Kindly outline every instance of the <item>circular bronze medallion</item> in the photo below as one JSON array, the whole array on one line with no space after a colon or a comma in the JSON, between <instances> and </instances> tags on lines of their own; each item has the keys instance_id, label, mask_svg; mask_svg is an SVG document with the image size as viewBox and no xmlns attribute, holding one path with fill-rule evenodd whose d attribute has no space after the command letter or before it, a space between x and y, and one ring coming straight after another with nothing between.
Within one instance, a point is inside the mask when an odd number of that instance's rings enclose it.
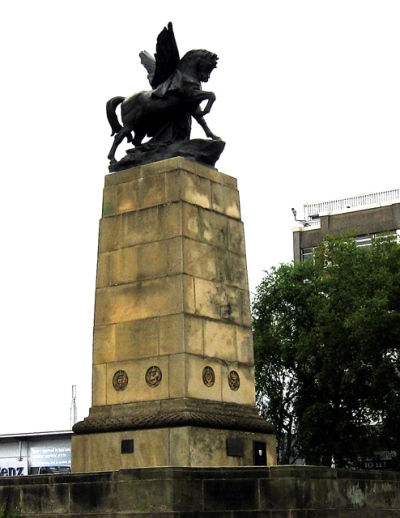
<instances>
[{"instance_id":1,"label":"circular bronze medallion","mask_svg":"<svg viewBox=\"0 0 400 518\"><path fill-rule=\"evenodd\" d=\"M214 371L210 366L206 366L203 370L202 375L203 382L207 387L211 387L214 385L215 381L215 375Z\"/></svg>"},{"instance_id":2,"label":"circular bronze medallion","mask_svg":"<svg viewBox=\"0 0 400 518\"><path fill-rule=\"evenodd\" d=\"M162 377L162 373L159 367L155 366L151 366L147 371L145 376L146 382L150 387L156 387L161 383Z\"/></svg>"},{"instance_id":3,"label":"circular bronze medallion","mask_svg":"<svg viewBox=\"0 0 400 518\"><path fill-rule=\"evenodd\" d=\"M128 383L128 377L127 373L123 370L119 370L114 374L112 382L115 389L115 390L120 391L125 389Z\"/></svg>"},{"instance_id":4,"label":"circular bronze medallion","mask_svg":"<svg viewBox=\"0 0 400 518\"><path fill-rule=\"evenodd\" d=\"M240 385L240 378L239 374L235 371L230 371L228 375L228 383L231 390L236 391L239 389Z\"/></svg>"}]
</instances>

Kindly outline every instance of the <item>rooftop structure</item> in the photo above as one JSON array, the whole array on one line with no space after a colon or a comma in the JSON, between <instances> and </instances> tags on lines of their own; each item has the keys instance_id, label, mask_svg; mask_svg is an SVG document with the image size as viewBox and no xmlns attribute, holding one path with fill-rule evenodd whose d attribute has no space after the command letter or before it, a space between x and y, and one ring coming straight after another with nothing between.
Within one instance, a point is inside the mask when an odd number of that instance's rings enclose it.
<instances>
[{"instance_id":1,"label":"rooftop structure","mask_svg":"<svg viewBox=\"0 0 400 518\"><path fill-rule=\"evenodd\" d=\"M325 236L337 236L350 233L354 235L359 246L368 246L372 238L378 235L395 235L400 239L400 188L395 189L346 197L329 201L304 204L304 219L300 221L305 226L293 228L294 260L299 261L306 260L312 257L313 249L320 244Z\"/></svg>"}]
</instances>

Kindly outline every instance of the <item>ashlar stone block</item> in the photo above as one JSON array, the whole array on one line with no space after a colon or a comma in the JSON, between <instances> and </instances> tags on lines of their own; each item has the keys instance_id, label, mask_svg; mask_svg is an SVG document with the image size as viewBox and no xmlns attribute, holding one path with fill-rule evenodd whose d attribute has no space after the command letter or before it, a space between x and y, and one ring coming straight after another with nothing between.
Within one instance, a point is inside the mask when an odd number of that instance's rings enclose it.
<instances>
[{"instance_id":1,"label":"ashlar stone block","mask_svg":"<svg viewBox=\"0 0 400 518\"><path fill-rule=\"evenodd\" d=\"M229 250L244 255L245 253L245 241L243 223L240 221L233 219L228 219L227 223L228 229L227 233L228 237L227 241Z\"/></svg>"},{"instance_id":2,"label":"ashlar stone block","mask_svg":"<svg viewBox=\"0 0 400 518\"><path fill-rule=\"evenodd\" d=\"M204 335L203 328L204 324L203 319L189 315L185 315L184 323L185 339L185 351L192 354L200 355L204 355Z\"/></svg>"},{"instance_id":3,"label":"ashlar stone block","mask_svg":"<svg viewBox=\"0 0 400 518\"><path fill-rule=\"evenodd\" d=\"M224 360L236 362L238 360L237 355L235 326L219 321L205 320L204 325L204 352L205 356L218 358Z\"/></svg>"},{"instance_id":4,"label":"ashlar stone block","mask_svg":"<svg viewBox=\"0 0 400 518\"><path fill-rule=\"evenodd\" d=\"M183 242L184 270L185 273L192 276L215 281L217 280L217 251L216 247L197 241L190 239L184 239Z\"/></svg>"},{"instance_id":5,"label":"ashlar stone block","mask_svg":"<svg viewBox=\"0 0 400 518\"><path fill-rule=\"evenodd\" d=\"M235 330L236 332L236 344L238 357L238 361L241 363L253 365L254 363L254 358L253 337L251 328L248 328L240 326L236 326Z\"/></svg>"},{"instance_id":6,"label":"ashlar stone block","mask_svg":"<svg viewBox=\"0 0 400 518\"><path fill-rule=\"evenodd\" d=\"M94 365L111 362L115 361L116 357L116 353L115 346L116 342L115 335L115 324L100 326L95 327L94 331L93 344L93 363Z\"/></svg>"},{"instance_id":7,"label":"ashlar stone block","mask_svg":"<svg viewBox=\"0 0 400 518\"><path fill-rule=\"evenodd\" d=\"M195 288L195 310L196 314L218 320L221 320L221 306L225 305L224 296L224 287L217 283L198 278L194 278Z\"/></svg>"},{"instance_id":8,"label":"ashlar stone block","mask_svg":"<svg viewBox=\"0 0 400 518\"><path fill-rule=\"evenodd\" d=\"M174 275L176 276L165 277L104 288L98 289L96 295L95 326L149 318L179 313L183 311L182 275ZM173 298L170 294L174 294Z\"/></svg>"},{"instance_id":9,"label":"ashlar stone block","mask_svg":"<svg viewBox=\"0 0 400 518\"><path fill-rule=\"evenodd\" d=\"M108 252L119 248L119 234L118 230L119 222L119 218L115 217L110 218L104 218L100 220L99 241L99 253Z\"/></svg>"},{"instance_id":10,"label":"ashlar stone block","mask_svg":"<svg viewBox=\"0 0 400 518\"><path fill-rule=\"evenodd\" d=\"M159 238L158 219L158 207L153 207L152 209L130 212L119 217L119 222L120 222L118 230L119 236L120 248L125 248L145 243L156 242Z\"/></svg>"},{"instance_id":11,"label":"ashlar stone block","mask_svg":"<svg viewBox=\"0 0 400 518\"><path fill-rule=\"evenodd\" d=\"M99 253L98 256L97 270L96 281L96 285L98 288L105 287L110 285L110 274L111 270L110 263L110 259L111 253L108 252L104 253Z\"/></svg>"},{"instance_id":12,"label":"ashlar stone block","mask_svg":"<svg viewBox=\"0 0 400 518\"><path fill-rule=\"evenodd\" d=\"M228 240L229 218L221 214L210 211L191 205L185 203L182 207L183 211L182 220L182 231L185 236L195 240L222 248L228 247Z\"/></svg>"},{"instance_id":13,"label":"ashlar stone block","mask_svg":"<svg viewBox=\"0 0 400 518\"><path fill-rule=\"evenodd\" d=\"M110 276L111 285L115 285L128 283L161 277L169 275L175 275L182 272L182 242L181 238L175 238L166 240L158 241L121 249L111 253Z\"/></svg>"},{"instance_id":14,"label":"ashlar stone block","mask_svg":"<svg viewBox=\"0 0 400 518\"><path fill-rule=\"evenodd\" d=\"M157 217L158 239L170 239L178 236L182 236L182 205L178 203L168 203L157 208Z\"/></svg>"},{"instance_id":15,"label":"ashlar stone block","mask_svg":"<svg viewBox=\"0 0 400 518\"><path fill-rule=\"evenodd\" d=\"M149 177L144 177L128 182L121 184L117 186L117 203L116 212L120 214L163 204L165 200L164 197L165 188L163 176L151 176Z\"/></svg>"},{"instance_id":16,"label":"ashlar stone block","mask_svg":"<svg viewBox=\"0 0 400 518\"><path fill-rule=\"evenodd\" d=\"M185 348L184 342L185 330L185 318L183 313L179 314L162 317L159 320L159 354L164 355L170 355L184 352Z\"/></svg>"},{"instance_id":17,"label":"ashlar stone block","mask_svg":"<svg viewBox=\"0 0 400 518\"><path fill-rule=\"evenodd\" d=\"M149 319L135 320L114 325L115 329L116 348L115 355L115 361L121 361L141 359L159 355L159 318L151 318Z\"/></svg>"},{"instance_id":18,"label":"ashlar stone block","mask_svg":"<svg viewBox=\"0 0 400 518\"><path fill-rule=\"evenodd\" d=\"M187 397L217 401L222 401L222 364L218 359L197 356L193 355L186 355L186 380L187 386L186 391ZM204 379L205 373L204 369L211 367L214 374L214 379L212 383L205 384Z\"/></svg>"},{"instance_id":19,"label":"ashlar stone block","mask_svg":"<svg viewBox=\"0 0 400 518\"><path fill-rule=\"evenodd\" d=\"M234 253L229 250L221 248L216 248L216 260L218 272L217 280L220 282L229 286L233 286L244 290L248 289L247 269L245 256Z\"/></svg>"},{"instance_id":20,"label":"ashlar stone block","mask_svg":"<svg viewBox=\"0 0 400 518\"><path fill-rule=\"evenodd\" d=\"M95 406L107 405L107 363L97 364L92 366L92 405Z\"/></svg>"},{"instance_id":21,"label":"ashlar stone block","mask_svg":"<svg viewBox=\"0 0 400 518\"><path fill-rule=\"evenodd\" d=\"M168 397L174 399L187 397L187 377L186 358L186 354L180 353L182 354L173 354L168 357L169 378L169 390Z\"/></svg>"},{"instance_id":22,"label":"ashlar stone block","mask_svg":"<svg viewBox=\"0 0 400 518\"><path fill-rule=\"evenodd\" d=\"M225 215L232 218L240 219L240 209L238 191L229 187L216 183L212 183L212 209Z\"/></svg>"},{"instance_id":23,"label":"ashlar stone block","mask_svg":"<svg viewBox=\"0 0 400 518\"><path fill-rule=\"evenodd\" d=\"M227 403L234 403L246 405L255 405L254 367L247 365L230 363L229 365L225 364L223 365L221 374L222 378L222 400Z\"/></svg>"},{"instance_id":24,"label":"ashlar stone block","mask_svg":"<svg viewBox=\"0 0 400 518\"><path fill-rule=\"evenodd\" d=\"M185 172L182 175L182 188L181 193L182 199L191 204L197 206L208 209L211 209L211 184L210 180L204 178L196 175Z\"/></svg>"}]
</instances>

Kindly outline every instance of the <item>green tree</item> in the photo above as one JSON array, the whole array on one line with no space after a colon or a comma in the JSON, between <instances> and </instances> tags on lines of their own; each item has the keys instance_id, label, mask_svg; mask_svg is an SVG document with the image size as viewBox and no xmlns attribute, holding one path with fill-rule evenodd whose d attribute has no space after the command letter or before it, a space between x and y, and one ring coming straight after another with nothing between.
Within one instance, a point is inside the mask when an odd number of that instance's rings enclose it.
<instances>
[{"instance_id":1,"label":"green tree","mask_svg":"<svg viewBox=\"0 0 400 518\"><path fill-rule=\"evenodd\" d=\"M20 518L21 515L19 509L17 509L14 511L10 511L8 504L8 503L4 504L0 507L0 518Z\"/></svg>"},{"instance_id":2,"label":"green tree","mask_svg":"<svg viewBox=\"0 0 400 518\"><path fill-rule=\"evenodd\" d=\"M342 467L378 449L393 449L400 452L400 283L400 246L389 239L374 240L370 249L359 248L351 237L337 239L327 238L315 252L314 261L281 265L267 273L257 290L253 304L253 319L256 360L256 384L258 404L263 415L275 425L277 432L279 462L286 463L298 456L305 458L307 463L331 465L332 459L337 467Z\"/></svg>"}]
</instances>

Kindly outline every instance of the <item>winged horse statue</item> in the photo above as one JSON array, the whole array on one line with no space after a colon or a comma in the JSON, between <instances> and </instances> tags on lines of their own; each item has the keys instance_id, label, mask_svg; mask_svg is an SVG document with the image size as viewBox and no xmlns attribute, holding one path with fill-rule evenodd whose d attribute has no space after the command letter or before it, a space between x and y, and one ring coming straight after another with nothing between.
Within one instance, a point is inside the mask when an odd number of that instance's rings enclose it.
<instances>
[{"instance_id":1,"label":"winged horse statue","mask_svg":"<svg viewBox=\"0 0 400 518\"><path fill-rule=\"evenodd\" d=\"M188 141L190 137L192 116L200 125L209 139L222 142L209 128L204 118L210 111L216 97L213 92L202 90L202 84L208 81L211 73L217 65L218 56L206 50L191 50L180 58L171 22L158 36L155 57L143 50L139 55L148 74L151 90L139 92L128 97L114 97L107 102L106 109L114 140L108 156L111 166L116 163L115 154L124 137L136 147L130 152L143 153L154 152L178 142ZM120 104L122 125L118 120L116 109ZM203 110L200 105L203 101L207 101ZM150 139L143 143L146 136Z\"/></svg>"}]
</instances>

